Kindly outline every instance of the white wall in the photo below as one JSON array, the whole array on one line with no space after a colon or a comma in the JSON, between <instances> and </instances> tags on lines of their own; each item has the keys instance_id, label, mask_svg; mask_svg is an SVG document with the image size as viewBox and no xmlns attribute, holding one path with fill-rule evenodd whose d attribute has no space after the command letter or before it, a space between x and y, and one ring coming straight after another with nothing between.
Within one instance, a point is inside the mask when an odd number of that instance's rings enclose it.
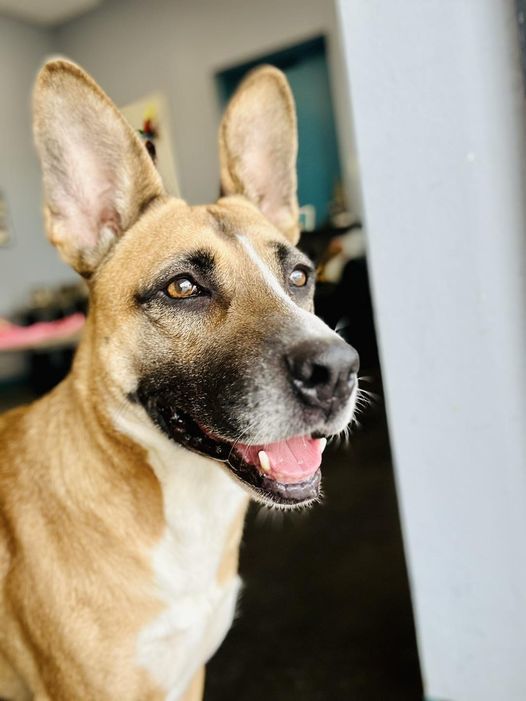
<instances>
[{"instance_id":1,"label":"white wall","mask_svg":"<svg viewBox=\"0 0 526 701\"><path fill-rule=\"evenodd\" d=\"M0 187L6 198L12 225L13 240L9 248L0 248L0 314L10 312L15 305L25 301L30 288L50 282L71 279L73 275L59 260L54 250L45 238L42 222L41 207L40 172L32 142L30 106L30 92L36 72L45 55L51 51L51 35L46 30L0 16Z\"/></svg>"},{"instance_id":2,"label":"white wall","mask_svg":"<svg viewBox=\"0 0 526 701\"><path fill-rule=\"evenodd\" d=\"M369 243L369 256L395 460L426 695L449 701L524 701L526 697L526 368L526 116L513 0L399 0L339 0L349 69Z\"/></svg>"},{"instance_id":3,"label":"white wall","mask_svg":"<svg viewBox=\"0 0 526 701\"><path fill-rule=\"evenodd\" d=\"M344 170L358 210L355 164L346 91L340 89L343 79L335 20L333 0L154 0L110 0L94 11L63 26L55 33L56 49L85 66L118 104L125 104L159 88L168 95L171 105L177 162L183 196L193 203L212 201L218 193L217 130L220 115L213 74L219 69L247 60L320 33L327 34L329 41L329 64L333 86L337 124L342 147Z\"/></svg>"}]
</instances>

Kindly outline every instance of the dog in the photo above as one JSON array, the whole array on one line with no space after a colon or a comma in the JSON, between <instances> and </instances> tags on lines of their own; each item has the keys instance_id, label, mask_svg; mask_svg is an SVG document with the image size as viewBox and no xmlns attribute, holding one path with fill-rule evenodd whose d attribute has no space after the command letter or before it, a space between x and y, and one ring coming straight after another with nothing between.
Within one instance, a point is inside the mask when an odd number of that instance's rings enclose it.
<instances>
[{"instance_id":1,"label":"dog","mask_svg":"<svg viewBox=\"0 0 526 701\"><path fill-rule=\"evenodd\" d=\"M245 512L250 498L274 508L306 507L320 496L320 462L327 438L343 430L352 419L357 391L358 353L313 314L314 269L310 261L295 247L299 237L295 165L297 152L296 113L289 85L281 71L266 65L247 75L222 117L219 139L222 195L213 205L193 206L168 196L141 140L99 86L78 65L58 58L43 65L34 89L34 136L43 171L46 230L63 259L88 281L90 309L71 372L51 393L30 405L10 411L0 419L0 697L9 701L196 701L202 698L205 662L214 654L232 623L240 584L236 565Z\"/></svg>"}]
</instances>

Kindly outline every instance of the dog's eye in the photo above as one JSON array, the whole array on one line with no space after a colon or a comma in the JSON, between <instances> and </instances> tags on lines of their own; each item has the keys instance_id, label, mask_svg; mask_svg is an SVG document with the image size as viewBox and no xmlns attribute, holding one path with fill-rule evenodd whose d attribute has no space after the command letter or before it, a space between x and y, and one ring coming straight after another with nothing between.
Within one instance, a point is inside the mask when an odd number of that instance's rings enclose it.
<instances>
[{"instance_id":1,"label":"dog's eye","mask_svg":"<svg viewBox=\"0 0 526 701\"><path fill-rule=\"evenodd\" d=\"M303 287L307 284L308 278L308 274L306 270L302 268L298 267L293 270L290 274L289 279L290 284L296 287Z\"/></svg>"},{"instance_id":2,"label":"dog's eye","mask_svg":"<svg viewBox=\"0 0 526 701\"><path fill-rule=\"evenodd\" d=\"M200 289L196 283L189 277L180 277L171 281L165 289L165 293L172 299L184 299L197 296L200 292Z\"/></svg>"}]
</instances>

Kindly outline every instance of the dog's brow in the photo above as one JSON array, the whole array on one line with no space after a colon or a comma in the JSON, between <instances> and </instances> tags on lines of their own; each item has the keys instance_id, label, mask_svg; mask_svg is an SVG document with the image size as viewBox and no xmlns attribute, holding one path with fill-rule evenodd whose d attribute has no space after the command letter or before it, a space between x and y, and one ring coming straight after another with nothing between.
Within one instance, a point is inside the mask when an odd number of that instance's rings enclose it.
<instances>
[{"instance_id":1,"label":"dog's brow","mask_svg":"<svg viewBox=\"0 0 526 701\"><path fill-rule=\"evenodd\" d=\"M213 253L206 249L199 249L184 257L181 262L186 263L199 271L204 275L208 275L212 273L215 267L215 259Z\"/></svg>"},{"instance_id":2,"label":"dog's brow","mask_svg":"<svg viewBox=\"0 0 526 701\"><path fill-rule=\"evenodd\" d=\"M185 272L188 268L200 273L204 276L208 276L213 273L216 265L214 254L209 250L205 248L201 248L176 257L159 275L160 279L175 273Z\"/></svg>"},{"instance_id":3,"label":"dog's brow","mask_svg":"<svg viewBox=\"0 0 526 701\"><path fill-rule=\"evenodd\" d=\"M282 268L291 255L291 251L287 245L282 242L277 241L273 241L268 243L268 245L273 251L277 257Z\"/></svg>"},{"instance_id":4,"label":"dog's brow","mask_svg":"<svg viewBox=\"0 0 526 701\"><path fill-rule=\"evenodd\" d=\"M270 241L266 245L272 249L279 262L281 268L284 268L287 262L294 258L296 263L301 263L311 270L315 270L311 260L296 248L288 245L280 241Z\"/></svg>"}]
</instances>

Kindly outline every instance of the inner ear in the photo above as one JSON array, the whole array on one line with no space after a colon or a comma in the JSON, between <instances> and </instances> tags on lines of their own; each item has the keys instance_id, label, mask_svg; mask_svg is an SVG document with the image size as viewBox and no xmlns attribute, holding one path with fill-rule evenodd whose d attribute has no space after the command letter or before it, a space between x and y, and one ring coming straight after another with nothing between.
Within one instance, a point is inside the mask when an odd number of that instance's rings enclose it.
<instances>
[{"instance_id":1,"label":"inner ear","mask_svg":"<svg viewBox=\"0 0 526 701\"><path fill-rule=\"evenodd\" d=\"M272 66L263 66L250 73L241 84L229 104L221 124L219 137L222 191L227 195L240 193L259 207L263 214L295 244L299 238L296 168L297 150L297 131L295 105L289 85L283 73Z\"/></svg>"},{"instance_id":2,"label":"inner ear","mask_svg":"<svg viewBox=\"0 0 526 701\"><path fill-rule=\"evenodd\" d=\"M49 238L59 250L63 258L82 274L90 275L118 238L135 223L146 204L164 193L161 180L146 150L138 136L99 86L79 66L64 60L47 62L40 72L34 89L34 136L43 169L46 225Z\"/></svg>"}]
</instances>

